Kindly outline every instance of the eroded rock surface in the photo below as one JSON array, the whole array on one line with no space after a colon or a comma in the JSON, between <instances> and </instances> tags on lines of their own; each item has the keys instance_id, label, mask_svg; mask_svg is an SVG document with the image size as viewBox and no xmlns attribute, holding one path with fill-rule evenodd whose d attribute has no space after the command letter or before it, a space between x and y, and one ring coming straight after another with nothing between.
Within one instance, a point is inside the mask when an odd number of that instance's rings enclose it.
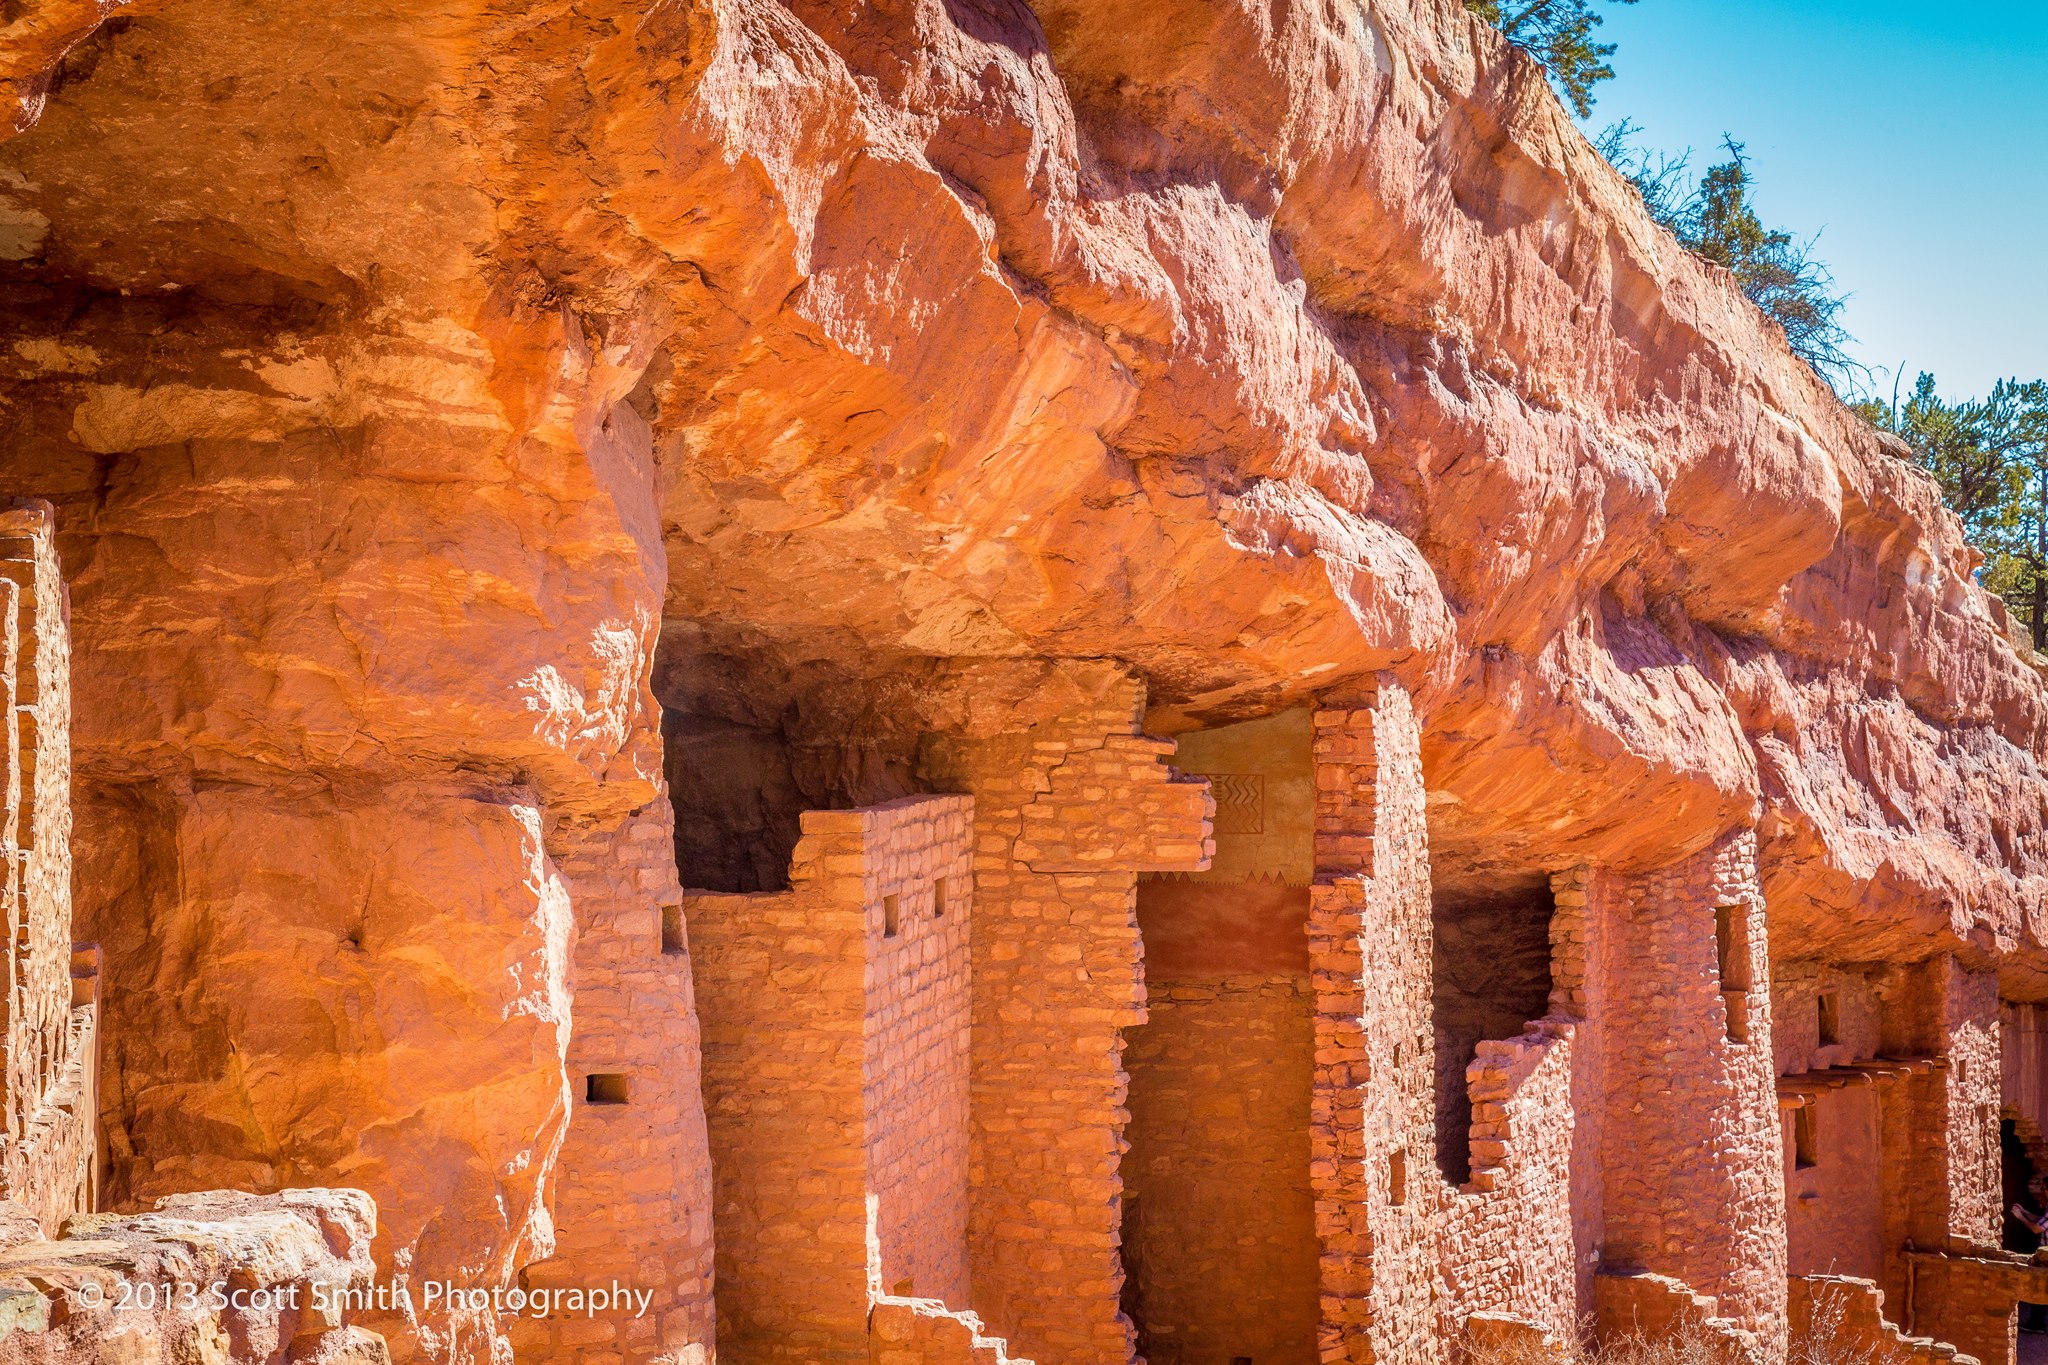
<instances>
[{"instance_id":1,"label":"eroded rock surface","mask_svg":"<svg viewBox=\"0 0 2048 1365\"><path fill-rule=\"evenodd\" d=\"M74 602L80 932L107 945L109 1196L139 1202L197 1183L361 1183L385 1208L380 1268L501 1281L556 1251L553 1185L580 1073L570 1059L575 1011L617 984L616 945L658 922L658 904L577 918L618 893L610 873L563 865L675 792L684 885L772 891L802 807L867 803L915 791L927 739L1025 731L1070 704L1062 660L1116 658L1138 670L1164 732L1271 714L1385 675L1415 696L1437 881L1448 886L1573 867L1664 868L1754 827L1774 952L1862 961L1958 952L2020 1001L2043 996L2044 692L1932 483L1846 413L1724 276L1682 252L1572 127L1538 73L1452 0L1318 4L692 0L540 6L155 0L95 29L105 6L45 6L5 30L7 96L35 126L0 149L0 490L53 499ZM707 1177L675 1193L674 1276L659 1348L709 1341ZM390 1324L399 1356L488 1359L502 1326L459 1319ZM679 1168L704 1171L701 1113L664 1130Z\"/></svg>"},{"instance_id":2,"label":"eroded rock surface","mask_svg":"<svg viewBox=\"0 0 2048 1365\"><path fill-rule=\"evenodd\" d=\"M164 1198L151 1213L82 1216L69 1220L60 1239L11 1242L0 1253L0 1360L12 1365L82 1365L86 1362L273 1362L294 1365L384 1365L390 1357L381 1339L345 1321L373 1288L370 1246L377 1233L376 1207L358 1190L297 1189L266 1197L218 1191Z\"/></svg>"}]
</instances>

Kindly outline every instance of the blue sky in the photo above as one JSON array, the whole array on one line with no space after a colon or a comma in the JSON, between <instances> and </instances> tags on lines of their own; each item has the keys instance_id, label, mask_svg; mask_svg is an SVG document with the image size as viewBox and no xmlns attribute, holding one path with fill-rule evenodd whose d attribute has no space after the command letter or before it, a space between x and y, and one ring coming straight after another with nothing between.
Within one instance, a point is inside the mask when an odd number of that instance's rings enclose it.
<instances>
[{"instance_id":1,"label":"blue sky","mask_svg":"<svg viewBox=\"0 0 2048 1365\"><path fill-rule=\"evenodd\" d=\"M1817 252L1852 299L1844 316L1859 359L1880 371L1871 386L1889 393L1891 371L1904 363L1907 390L1920 369L1935 372L1945 396L1979 396L1999 377L2048 378L2048 3L1880 0L1642 0L1634 5L1606 4L1602 39L1617 43L1616 79L1599 86L1589 132L1626 117L1643 127L1642 144L1676 152L1691 145L1695 172L1710 164L1724 131L1747 144L1764 221L1804 237L1820 232Z\"/></svg>"}]
</instances>

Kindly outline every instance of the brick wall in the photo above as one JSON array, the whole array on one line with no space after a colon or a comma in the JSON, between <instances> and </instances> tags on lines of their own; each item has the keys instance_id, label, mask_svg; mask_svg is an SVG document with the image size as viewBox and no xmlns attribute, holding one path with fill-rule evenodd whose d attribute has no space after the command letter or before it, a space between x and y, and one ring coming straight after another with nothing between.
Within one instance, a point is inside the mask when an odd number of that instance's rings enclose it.
<instances>
[{"instance_id":1,"label":"brick wall","mask_svg":"<svg viewBox=\"0 0 2048 1365\"><path fill-rule=\"evenodd\" d=\"M1868 1279L1823 1275L1795 1275L1789 1283L1788 1318L1792 1340L1811 1343L1821 1359L1878 1362L1882 1365L1947 1365L1958 1358L1957 1346L1908 1336L1885 1316L1886 1295Z\"/></svg>"},{"instance_id":2,"label":"brick wall","mask_svg":"<svg viewBox=\"0 0 2048 1365\"><path fill-rule=\"evenodd\" d=\"M2048 1303L2048 1267L2032 1266L2025 1258L2000 1254L1978 1256L1920 1252L1908 1256L1909 1270L1903 1304L1906 1330L1916 1335L1946 1342L1986 1365L2008 1365L2016 1360L2020 1301Z\"/></svg>"},{"instance_id":3,"label":"brick wall","mask_svg":"<svg viewBox=\"0 0 2048 1365\"><path fill-rule=\"evenodd\" d=\"M1406 692L1385 684L1374 696L1315 714L1316 868L1309 925L1317 1020L1311 1167L1322 1250L1320 1356L1324 1362L1402 1361L1423 1365L1441 1359L1445 1348L1437 1321L1433 1221L1445 1197L1433 1171L1434 1050L1429 1004L1431 972L1430 901L1418 729Z\"/></svg>"},{"instance_id":4,"label":"brick wall","mask_svg":"<svg viewBox=\"0 0 2048 1365\"><path fill-rule=\"evenodd\" d=\"M1665 1274L1718 1301L1720 1314L1758 1335L1774 1359L1784 1352L1786 1249L1782 1135L1775 1086L1763 900L1757 886L1755 838L1742 832L1654 874L1627 879L1623 911L1609 919L1614 936L1605 989L1606 1112L1629 1120L1608 1124L1605 1140L1606 1262Z\"/></svg>"},{"instance_id":5,"label":"brick wall","mask_svg":"<svg viewBox=\"0 0 2048 1365\"><path fill-rule=\"evenodd\" d=\"M1178 781L1165 761L1175 746L1139 733L1145 691L1136 677L1106 666L1096 671L1094 701L1021 734L931 740L921 758L925 780L933 787L972 793L975 815L969 1246L973 1304L1017 1351L1062 1365L1125 1365L1133 1353L1132 1326L1121 1311L1120 1166L1127 1113L1122 1030L1145 1020L1135 896L1140 871L1196 871L1209 858L1210 797L1205 783Z\"/></svg>"},{"instance_id":6,"label":"brick wall","mask_svg":"<svg viewBox=\"0 0 2048 1365\"><path fill-rule=\"evenodd\" d=\"M96 1190L95 1126L98 1070L98 956L91 948L74 953L72 923L69 603L54 544L54 518L46 503L0 502L0 762L4 762L4 814L0 814L0 879L6 911L6 1148L0 1163L0 1194L22 1203L52 1236L67 1215L92 1209Z\"/></svg>"},{"instance_id":7,"label":"brick wall","mask_svg":"<svg viewBox=\"0 0 2048 1365\"><path fill-rule=\"evenodd\" d=\"M805 813L787 892L767 895L688 893L684 895L703 1030L703 1083L714 1175L720 1344L727 1357L743 1361L864 1361L870 1356L869 1304L884 1287L906 1280L931 1294L959 1294L965 1281L967 942L975 904L969 872L974 810L968 797L917 797L862 811ZM944 914L938 914L933 887L945 887Z\"/></svg>"},{"instance_id":8,"label":"brick wall","mask_svg":"<svg viewBox=\"0 0 2048 1365\"><path fill-rule=\"evenodd\" d=\"M713 1340L710 1164L699 1089L699 1033L672 841L671 807L661 799L623 822L564 823L549 833L547 843L576 910L577 934L573 968L575 1014L568 1054L570 1124L560 1156L554 1203L556 1240L552 1255L521 1270L520 1284L527 1289L623 1284L655 1295L644 1315L630 1311L558 1321L519 1317L506 1325L520 1355L555 1362L663 1362L667 1365L699 1365L709 1359ZM590 1077L617 1078L624 1102L600 1080L595 1102Z\"/></svg>"}]
</instances>

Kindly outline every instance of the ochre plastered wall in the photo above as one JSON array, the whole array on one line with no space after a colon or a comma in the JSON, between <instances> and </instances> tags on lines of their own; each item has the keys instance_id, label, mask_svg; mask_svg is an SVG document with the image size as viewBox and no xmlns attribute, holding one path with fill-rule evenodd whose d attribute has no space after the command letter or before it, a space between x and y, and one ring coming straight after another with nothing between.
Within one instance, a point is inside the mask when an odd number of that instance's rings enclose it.
<instances>
[{"instance_id":1,"label":"ochre plastered wall","mask_svg":"<svg viewBox=\"0 0 2048 1365\"><path fill-rule=\"evenodd\" d=\"M1125 1160L1125 1254L1144 1357L1155 1365L1205 1365L1242 1356L1274 1365L1312 1365L1316 1358L1318 1249L1310 1184L1308 1123L1313 1077L1313 1011L1306 973L1178 978L1148 983L1148 1023L1131 1031L1125 1060L1131 1074L1130 1150Z\"/></svg>"},{"instance_id":2,"label":"ochre plastered wall","mask_svg":"<svg viewBox=\"0 0 2048 1365\"><path fill-rule=\"evenodd\" d=\"M1206 871L1146 876L1138 884L1137 909L1144 945L1148 1021L1126 1032L1131 1119L1124 1162L1126 1299L1139 1326L1139 1349L1153 1365L1202 1365L1245 1357L1272 1365L1312 1365L1317 1355L1319 1253L1309 1172L1314 1016L1306 934L1313 823L1312 717L1304 711L1180 736L1177 767L1209 782L1218 802L1214 861Z\"/></svg>"}]
</instances>

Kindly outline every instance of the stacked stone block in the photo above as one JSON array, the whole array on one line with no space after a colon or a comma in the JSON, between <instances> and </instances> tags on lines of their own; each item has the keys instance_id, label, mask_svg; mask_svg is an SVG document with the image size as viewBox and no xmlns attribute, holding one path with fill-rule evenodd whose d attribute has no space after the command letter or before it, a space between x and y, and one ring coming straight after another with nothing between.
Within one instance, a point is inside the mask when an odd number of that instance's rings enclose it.
<instances>
[{"instance_id":1,"label":"stacked stone block","mask_svg":"<svg viewBox=\"0 0 2048 1365\"><path fill-rule=\"evenodd\" d=\"M875 1302L870 1321L870 1365L1034 1365L1031 1361L1010 1355L1003 1340L986 1335L978 1315L950 1310L939 1301L886 1296Z\"/></svg>"},{"instance_id":2,"label":"stacked stone block","mask_svg":"<svg viewBox=\"0 0 2048 1365\"><path fill-rule=\"evenodd\" d=\"M68 600L54 545L54 515L45 503L20 501L0 504L0 755L5 761L5 809L0 818L0 891L6 907L6 1143L0 1158L0 1194L26 1207L50 1236L69 1215L94 1207L97 1165L95 1148L98 1060L97 952L72 943L72 905Z\"/></svg>"},{"instance_id":3,"label":"stacked stone block","mask_svg":"<svg viewBox=\"0 0 2048 1365\"><path fill-rule=\"evenodd\" d=\"M1792 1338L1828 1348L1833 1359L1880 1362L1884 1365L1978 1365L1974 1358L1962 1354L1955 1344L1907 1335L1885 1316L1886 1295L1868 1279L1827 1275L1795 1275L1789 1282L1788 1321Z\"/></svg>"},{"instance_id":4,"label":"stacked stone block","mask_svg":"<svg viewBox=\"0 0 2048 1365\"><path fill-rule=\"evenodd\" d=\"M965 1286L968 984L973 802L963 796L933 796L858 811L805 813L787 892L762 895L687 894L684 898L703 1025L704 1093L714 1174L720 1344L727 1357L743 1361L864 1362L870 1355L869 1308L896 1284L957 1301Z\"/></svg>"},{"instance_id":5,"label":"stacked stone block","mask_svg":"<svg viewBox=\"0 0 2048 1365\"><path fill-rule=\"evenodd\" d=\"M1317 1003L1315 1096L1311 1121L1312 1166L1321 1257L1322 1304L1319 1351L1324 1362L1435 1362L1446 1350L1438 1325L1434 1224L1446 1194L1433 1169L1434 1065L1430 998L1432 934L1419 733L1408 695L1389 682L1373 695L1315 714L1316 868L1309 923L1312 978Z\"/></svg>"},{"instance_id":6,"label":"stacked stone block","mask_svg":"<svg viewBox=\"0 0 2048 1365\"><path fill-rule=\"evenodd\" d=\"M563 822L547 838L551 854L570 890L578 927L574 964L575 1016L568 1056L570 1118L554 1198L556 1241L551 1255L522 1269L520 1286L529 1290L622 1285L653 1294L644 1313L624 1308L593 1317L513 1319L507 1325L517 1351L536 1360L604 1365L660 1360L665 1365L698 1365L711 1359L713 1283L710 1163L699 1089L699 1036L682 893L673 856L672 806L664 798L622 822Z\"/></svg>"},{"instance_id":7,"label":"stacked stone block","mask_svg":"<svg viewBox=\"0 0 2048 1365\"><path fill-rule=\"evenodd\" d=\"M1603 1031L1607 1073L1604 1178L1605 1262L1610 1268L1656 1272L1716 1301L1719 1314L1757 1336L1771 1360L1785 1350L1786 1245L1783 1151L1772 1051L1766 933L1753 836L1743 831L1652 874L1626 879L1608 963Z\"/></svg>"},{"instance_id":8,"label":"stacked stone block","mask_svg":"<svg viewBox=\"0 0 2048 1365\"><path fill-rule=\"evenodd\" d=\"M1718 1365L1762 1365L1767 1360L1783 1358L1782 1345L1774 1355L1756 1335L1721 1313L1715 1297L1698 1293L1677 1278L1643 1271L1607 1271L1596 1277L1594 1324L1600 1336L1609 1341L1681 1339L1696 1343L1695 1352Z\"/></svg>"},{"instance_id":9,"label":"stacked stone block","mask_svg":"<svg viewBox=\"0 0 2048 1365\"><path fill-rule=\"evenodd\" d=\"M1135 1349L1131 1324L1121 1311L1120 1200L1127 1090L1122 1030L1145 1020L1135 899L1139 872L1199 870L1211 855L1211 800L1206 783L1181 781L1165 762L1174 746L1140 733L1144 685L1123 669L1097 669L1095 700L1021 734L934 740L923 758L931 785L973 793L976 811L970 1249L974 1304L1018 1351L1066 1365L1125 1365Z\"/></svg>"}]
</instances>

